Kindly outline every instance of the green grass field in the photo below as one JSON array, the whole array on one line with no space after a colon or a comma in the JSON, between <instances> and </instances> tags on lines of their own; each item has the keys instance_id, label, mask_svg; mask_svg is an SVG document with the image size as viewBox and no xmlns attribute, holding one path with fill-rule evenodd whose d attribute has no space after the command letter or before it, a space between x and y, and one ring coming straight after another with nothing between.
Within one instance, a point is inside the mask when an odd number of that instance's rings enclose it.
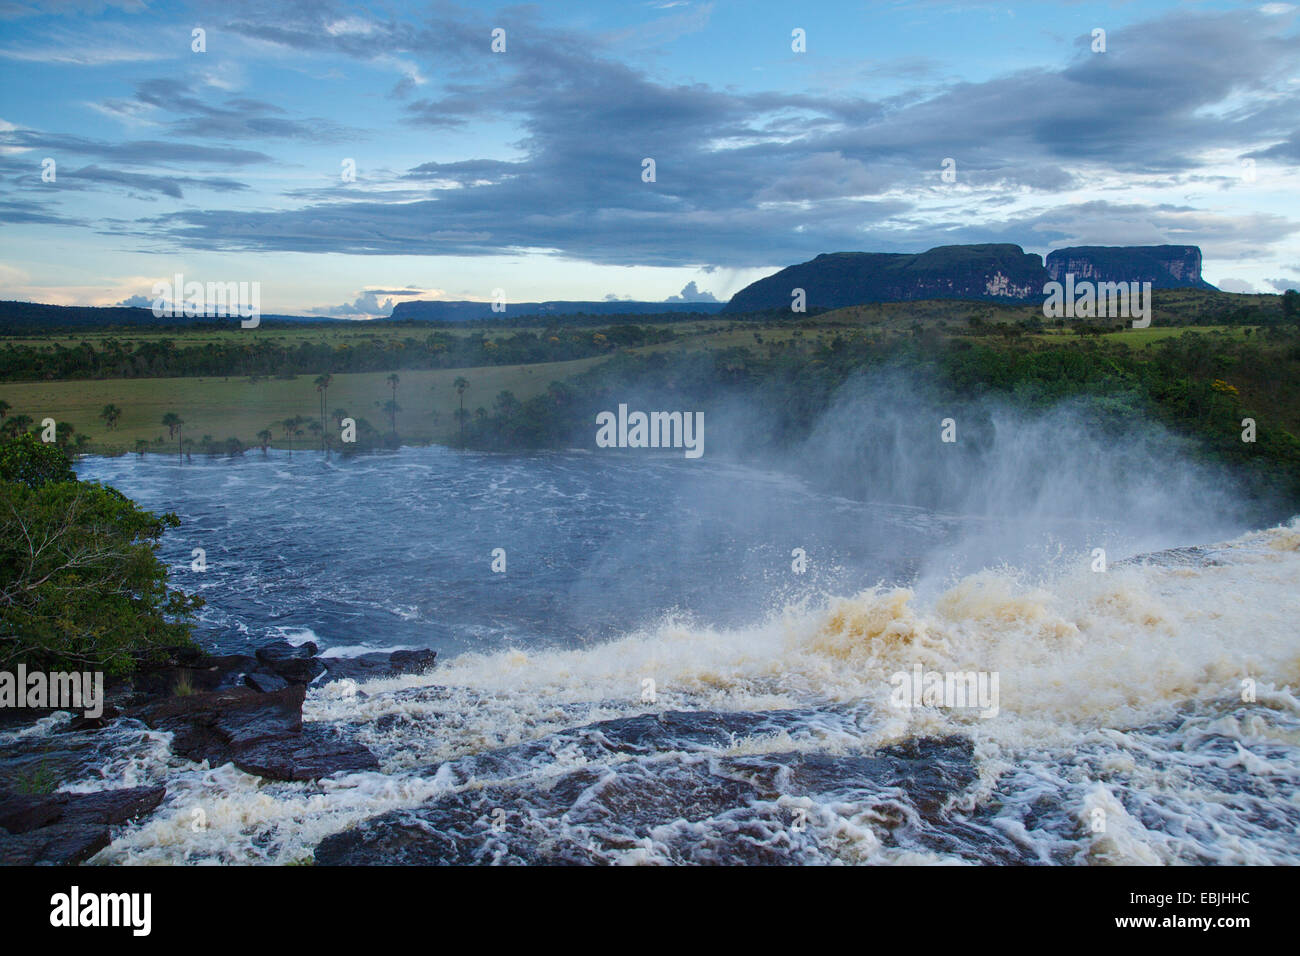
<instances>
[{"instance_id":1,"label":"green grass field","mask_svg":"<svg viewBox=\"0 0 1300 956\"><path fill-rule=\"evenodd\" d=\"M0 384L0 396L12 406L11 414L26 414L38 423L47 416L73 425L77 434L88 434L93 442L92 451L109 453L133 450L137 439L151 441L168 434L160 419L171 410L184 419L183 435L197 440L206 434L219 441L234 436L248 445L255 444L258 431L271 426L274 448L315 447L319 442L306 433L299 439L287 438L279 421L299 415L317 419L321 400L313 384L314 375L289 380L271 379L252 383L246 378L181 378L93 380ZM452 382L461 375L471 383L465 394L465 408L471 412L480 406L491 409L493 399L501 390L510 390L522 401L543 392L552 381L567 379L606 358L598 357L536 365L400 372L397 430L404 442L452 441L457 429L454 413L459 401ZM333 427L331 412L344 407L353 418L366 418L383 433L390 429L386 413L375 405L391 398L386 372L335 375L326 400L327 427ZM115 430L108 430L98 413L108 402L118 405L123 412Z\"/></svg>"}]
</instances>

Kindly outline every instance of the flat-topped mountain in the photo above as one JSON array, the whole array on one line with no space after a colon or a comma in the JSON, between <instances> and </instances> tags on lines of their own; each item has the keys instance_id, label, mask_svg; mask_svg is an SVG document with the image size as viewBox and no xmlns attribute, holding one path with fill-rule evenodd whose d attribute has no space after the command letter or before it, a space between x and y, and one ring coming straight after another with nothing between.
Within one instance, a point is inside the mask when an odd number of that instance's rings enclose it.
<instances>
[{"instance_id":1,"label":"flat-topped mountain","mask_svg":"<svg viewBox=\"0 0 1300 956\"><path fill-rule=\"evenodd\" d=\"M722 311L732 313L790 309L794 289L804 289L806 309L830 309L866 303L934 299L962 299L1028 303L1042 301L1044 284L1073 271L1077 280L1151 282L1153 288L1214 288L1200 278L1201 252L1196 246L1116 247L1078 247L1050 252L1046 267L1042 259L1013 244L975 244L937 247L920 254L843 252L820 255L810 261L790 266L737 292Z\"/></svg>"},{"instance_id":2,"label":"flat-topped mountain","mask_svg":"<svg viewBox=\"0 0 1300 956\"><path fill-rule=\"evenodd\" d=\"M723 312L744 312L790 308L793 288L805 289L807 309L836 308L863 303L923 299L992 299L1027 301L1040 296L1047 275L1040 258L1013 244L946 245L917 254L843 252L819 255L811 261L791 266L746 287L732 297Z\"/></svg>"},{"instance_id":3,"label":"flat-topped mountain","mask_svg":"<svg viewBox=\"0 0 1300 956\"><path fill-rule=\"evenodd\" d=\"M1047 255L1045 268L1054 281L1064 281L1065 274L1073 274L1076 279L1103 282L1152 282L1153 288L1215 288L1201 278L1202 254L1197 246L1162 245L1137 247L1115 247L1093 246L1070 247L1053 251Z\"/></svg>"}]
</instances>

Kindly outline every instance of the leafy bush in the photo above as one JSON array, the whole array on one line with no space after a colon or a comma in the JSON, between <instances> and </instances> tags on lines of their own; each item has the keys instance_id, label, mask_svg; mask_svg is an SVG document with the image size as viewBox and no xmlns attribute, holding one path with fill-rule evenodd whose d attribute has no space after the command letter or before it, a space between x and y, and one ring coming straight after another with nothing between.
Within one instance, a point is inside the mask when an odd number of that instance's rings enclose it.
<instances>
[{"instance_id":1,"label":"leafy bush","mask_svg":"<svg viewBox=\"0 0 1300 956\"><path fill-rule=\"evenodd\" d=\"M158 541L166 529L180 524L175 514L155 515L139 508L117 489L75 479L65 456L60 463L50 452L62 453L22 437L0 444L0 636L0 667L10 668L19 663L43 669L89 669L117 673L129 672L138 660L156 656L165 649L191 644L189 618L203 602L167 586L167 568L156 555Z\"/></svg>"}]
</instances>

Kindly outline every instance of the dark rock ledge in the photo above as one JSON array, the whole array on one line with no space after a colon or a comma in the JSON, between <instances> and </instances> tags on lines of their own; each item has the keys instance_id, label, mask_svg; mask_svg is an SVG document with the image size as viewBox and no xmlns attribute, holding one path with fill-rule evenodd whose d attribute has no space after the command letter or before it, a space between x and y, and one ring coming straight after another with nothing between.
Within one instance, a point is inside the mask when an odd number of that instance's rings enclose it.
<instances>
[{"instance_id":1,"label":"dark rock ledge","mask_svg":"<svg viewBox=\"0 0 1300 956\"><path fill-rule=\"evenodd\" d=\"M120 824L153 811L162 802L166 788L158 786L111 790L93 793L16 794L0 792L0 865L63 865L80 863L107 846L111 842L110 825Z\"/></svg>"},{"instance_id":2,"label":"dark rock ledge","mask_svg":"<svg viewBox=\"0 0 1300 956\"><path fill-rule=\"evenodd\" d=\"M280 781L316 780L337 773L379 769L378 761L368 749L325 728L303 724L302 709L307 685L347 678L364 680L424 672L434 665L437 652L426 650L368 654L357 658L319 658L316 645L280 642L258 649L255 655L212 656L193 649L179 649L162 662L142 665L130 677L108 682L103 716L95 719L75 716L63 732L78 735L97 732L121 716L142 720L150 728L172 732L174 753L216 766L230 761L245 772ZM111 843L110 827L149 814L163 801L163 786L111 790L94 793L17 793L0 784L0 865L64 865L81 863ZM27 712L29 720L50 712Z\"/></svg>"}]
</instances>

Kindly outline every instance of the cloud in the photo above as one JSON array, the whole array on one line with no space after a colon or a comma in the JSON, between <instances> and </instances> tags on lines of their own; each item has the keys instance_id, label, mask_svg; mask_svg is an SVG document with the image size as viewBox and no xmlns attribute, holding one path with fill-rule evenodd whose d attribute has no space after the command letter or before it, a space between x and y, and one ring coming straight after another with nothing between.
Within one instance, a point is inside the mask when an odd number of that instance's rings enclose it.
<instances>
[{"instance_id":1,"label":"cloud","mask_svg":"<svg viewBox=\"0 0 1300 956\"><path fill-rule=\"evenodd\" d=\"M168 127L175 135L213 139L279 138L327 142L337 142L358 135L357 131L322 118L292 119L286 116L285 110L270 103L245 97L230 97L219 106L206 102L188 81L172 77L149 79L137 85L135 98L140 104L179 116Z\"/></svg>"},{"instance_id":2,"label":"cloud","mask_svg":"<svg viewBox=\"0 0 1300 956\"><path fill-rule=\"evenodd\" d=\"M271 161L271 157L263 153L250 150L155 140L142 140L113 143L66 134L44 132L32 129L0 127L0 148L39 150L51 155L66 153L89 156L130 165L155 166L166 163L184 163L239 166Z\"/></svg>"},{"instance_id":3,"label":"cloud","mask_svg":"<svg viewBox=\"0 0 1300 956\"><path fill-rule=\"evenodd\" d=\"M96 66L153 61L164 59L163 55L147 50L104 47L92 44L80 49L65 47L46 48L0 49L0 58L24 62L81 66Z\"/></svg>"},{"instance_id":4,"label":"cloud","mask_svg":"<svg viewBox=\"0 0 1300 956\"><path fill-rule=\"evenodd\" d=\"M107 169L93 165L60 174L60 182L70 180L119 185L144 192L155 192L178 199L183 198L182 186L198 186L220 192L234 192L248 189L247 184L224 177L196 178L140 174Z\"/></svg>"},{"instance_id":5,"label":"cloud","mask_svg":"<svg viewBox=\"0 0 1300 956\"><path fill-rule=\"evenodd\" d=\"M1270 278L1263 281L1279 292L1284 292L1290 290L1300 290L1300 279L1295 278L1285 279L1272 279Z\"/></svg>"},{"instance_id":6,"label":"cloud","mask_svg":"<svg viewBox=\"0 0 1300 956\"><path fill-rule=\"evenodd\" d=\"M719 301L712 293L698 289L695 281L690 281L681 291L680 295L667 297L664 302L715 302Z\"/></svg>"},{"instance_id":7,"label":"cloud","mask_svg":"<svg viewBox=\"0 0 1300 956\"><path fill-rule=\"evenodd\" d=\"M510 151L419 163L346 187L294 189L256 207L222 208L216 204L138 219L121 230L198 250L329 252L368 255L499 255L533 251L595 263L736 269L771 268L830 250L914 251L952 242L1008 241L1043 249L1062 244L1197 243L1222 259L1254 255L1298 228L1282 213L1212 211L1148 198L1181 184L1201 186L1213 151L1295 162L1300 115L1300 53L1286 20L1254 11L1179 11L1111 32L1105 56L1087 53L1088 35L1076 36L1077 56L1060 66L1016 70L980 82L942 81L929 69L902 95L872 100L860 83L833 92L747 89L670 81L616 59L621 38L547 26L536 8L512 8L508 57L488 56L486 22L475 14L438 12L419 23L342 11L333 5L293 4L272 13L241 7L222 28L252 41L341 63L351 60L404 75L398 108L407 128L388 134L404 147L443 131L491 130ZM262 98L229 95L194 80L171 75L138 82L133 96L101 98L99 108L124 119L156 119L168 133L157 141L114 144L24 130L0 131L0 148L77 149L99 164L138 165L126 175L152 176L163 163L204 162L175 150L210 150L208 162L238 165L271 159L224 143L260 138L329 142L359 134L328 121L297 116ZM707 4L676 7L659 25L669 32L705 22ZM152 192L175 196L183 181L175 177L152 183ZM955 158L957 182L942 183L939 163ZM645 157L656 160L656 182L640 179ZM1103 190L1115 199L1082 203L1075 197ZM200 147L176 141L184 136L222 142ZM1151 185L1139 203L1125 190ZM165 144L174 152L151 155L148 146Z\"/></svg>"},{"instance_id":8,"label":"cloud","mask_svg":"<svg viewBox=\"0 0 1300 956\"><path fill-rule=\"evenodd\" d=\"M334 317L356 318L390 317L394 306L392 295L410 295L412 292L388 293L377 290L363 290L353 302L335 306L311 308L307 310L308 314ZM382 304L377 300L380 295L389 295Z\"/></svg>"},{"instance_id":9,"label":"cloud","mask_svg":"<svg viewBox=\"0 0 1300 956\"><path fill-rule=\"evenodd\" d=\"M89 225L85 220L69 218L45 210L41 203L14 199L0 199L0 222L13 225L26 224L77 226Z\"/></svg>"},{"instance_id":10,"label":"cloud","mask_svg":"<svg viewBox=\"0 0 1300 956\"><path fill-rule=\"evenodd\" d=\"M482 157L415 165L403 177L428 191L421 197L307 195L307 205L280 211L195 210L150 223L190 247L422 255L493 255L533 249L599 263L742 268L789 263L829 249L918 249L990 235L1025 244L1054 235L1128 242L1195 242L1221 238L1229 250L1293 231L1286 217L1246 214L1230 217L1143 203L1123 203L1123 223L1083 220L1079 203L1050 210L1055 194L1124 178L1191 176L1201 171L1206 149L1279 142L1300 126L1300 93L1284 82L1300 68L1300 54L1277 19L1250 12L1178 14L1112 32L1105 57L1085 53L1060 69L1024 69L979 83L950 82L925 97L876 102L858 95L735 91L694 83L669 83L609 57L605 40L535 24L512 32L509 58L485 57L482 23L442 18L420 28L387 22L329 32L316 11L272 24L242 20L235 28L285 46L373 60L377 43L395 55L436 37L453 79L404 106L407 122L421 132L467 128L481 122L513 122L520 131L517 160ZM251 135L250 122L286 121L256 103L200 111L178 80L159 80L141 90L157 102L191 111L207 133L223 135L227 110L241 114L230 136ZM957 159L958 184L944 193L938 166L945 156ZM640 179L645 156L656 161L656 183Z\"/></svg>"},{"instance_id":11,"label":"cloud","mask_svg":"<svg viewBox=\"0 0 1300 956\"><path fill-rule=\"evenodd\" d=\"M1217 282L1219 289L1225 292L1250 294L1257 293L1259 290L1246 280L1234 278L1223 278Z\"/></svg>"}]
</instances>

